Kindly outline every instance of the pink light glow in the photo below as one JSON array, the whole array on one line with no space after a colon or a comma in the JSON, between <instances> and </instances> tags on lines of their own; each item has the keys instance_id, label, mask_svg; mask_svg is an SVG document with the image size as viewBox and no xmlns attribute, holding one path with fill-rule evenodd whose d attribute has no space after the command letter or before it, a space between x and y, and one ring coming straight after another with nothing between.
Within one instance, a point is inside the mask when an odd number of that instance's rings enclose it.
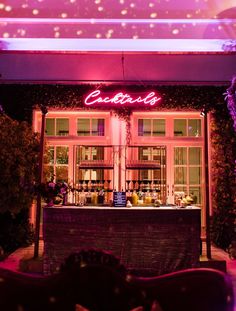
<instances>
[{"instance_id":1,"label":"pink light glow","mask_svg":"<svg viewBox=\"0 0 236 311\"><path fill-rule=\"evenodd\" d=\"M156 96L156 92L149 92L148 94L142 95L144 94L135 95L131 95L127 93L120 92L113 95L113 94L107 96L106 94L102 96L101 97L101 92L100 90L96 90L92 92L85 98L85 105L90 106L96 104L113 104L117 105L118 104L122 105L137 104L142 103L146 105L146 104L152 106L156 104L157 102L161 100L161 96Z\"/></svg>"}]
</instances>

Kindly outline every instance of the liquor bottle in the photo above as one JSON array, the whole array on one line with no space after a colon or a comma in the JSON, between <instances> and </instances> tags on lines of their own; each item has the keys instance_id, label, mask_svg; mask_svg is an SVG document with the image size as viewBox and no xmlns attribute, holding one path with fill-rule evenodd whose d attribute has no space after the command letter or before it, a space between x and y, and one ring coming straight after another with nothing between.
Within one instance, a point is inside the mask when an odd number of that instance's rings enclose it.
<instances>
[{"instance_id":1,"label":"liquor bottle","mask_svg":"<svg viewBox=\"0 0 236 311\"><path fill-rule=\"evenodd\" d=\"M98 198L98 204L103 204L104 202L104 190L103 189L99 191Z\"/></svg>"},{"instance_id":2,"label":"liquor bottle","mask_svg":"<svg viewBox=\"0 0 236 311\"><path fill-rule=\"evenodd\" d=\"M149 191L147 191L145 195L145 198L144 203L147 204L151 204L152 200L152 198Z\"/></svg>"},{"instance_id":3,"label":"liquor bottle","mask_svg":"<svg viewBox=\"0 0 236 311\"><path fill-rule=\"evenodd\" d=\"M89 203L89 206L92 202L92 200L91 191L89 190L86 196L86 201L88 205Z\"/></svg>"},{"instance_id":4,"label":"liquor bottle","mask_svg":"<svg viewBox=\"0 0 236 311\"><path fill-rule=\"evenodd\" d=\"M92 193L92 195L91 200L93 205L97 205L98 203L98 194L96 190L94 190L96 191Z\"/></svg>"},{"instance_id":5,"label":"liquor bottle","mask_svg":"<svg viewBox=\"0 0 236 311\"><path fill-rule=\"evenodd\" d=\"M132 203L133 205L137 205L138 203L138 196L136 190L134 190L132 194Z\"/></svg>"},{"instance_id":6,"label":"liquor bottle","mask_svg":"<svg viewBox=\"0 0 236 311\"><path fill-rule=\"evenodd\" d=\"M84 206L86 203L86 196L84 190L82 190L82 191L79 195L79 205Z\"/></svg>"}]
</instances>

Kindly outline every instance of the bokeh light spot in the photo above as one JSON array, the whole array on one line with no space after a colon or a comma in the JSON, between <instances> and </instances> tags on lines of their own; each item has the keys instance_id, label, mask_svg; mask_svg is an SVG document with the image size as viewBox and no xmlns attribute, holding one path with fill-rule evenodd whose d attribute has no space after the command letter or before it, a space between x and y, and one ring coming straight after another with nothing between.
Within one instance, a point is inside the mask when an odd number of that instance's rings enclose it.
<instances>
[{"instance_id":1,"label":"bokeh light spot","mask_svg":"<svg viewBox=\"0 0 236 311\"><path fill-rule=\"evenodd\" d=\"M61 17L63 18L67 18L68 14L67 16L67 13L63 12L62 14L61 12Z\"/></svg>"},{"instance_id":2,"label":"bokeh light spot","mask_svg":"<svg viewBox=\"0 0 236 311\"><path fill-rule=\"evenodd\" d=\"M128 13L127 9L125 9L121 11L121 13L122 15L126 15Z\"/></svg>"},{"instance_id":3,"label":"bokeh light spot","mask_svg":"<svg viewBox=\"0 0 236 311\"><path fill-rule=\"evenodd\" d=\"M39 10L35 9L32 11L33 15L38 15L39 14Z\"/></svg>"},{"instance_id":4,"label":"bokeh light spot","mask_svg":"<svg viewBox=\"0 0 236 311\"><path fill-rule=\"evenodd\" d=\"M179 34L179 29L173 29L172 32L172 34L176 35Z\"/></svg>"},{"instance_id":5,"label":"bokeh light spot","mask_svg":"<svg viewBox=\"0 0 236 311\"><path fill-rule=\"evenodd\" d=\"M8 5L9 6L5 6L5 11L10 12L12 9L12 7Z\"/></svg>"},{"instance_id":6,"label":"bokeh light spot","mask_svg":"<svg viewBox=\"0 0 236 311\"><path fill-rule=\"evenodd\" d=\"M150 18L156 18L157 17L157 13L155 12L154 12L150 14Z\"/></svg>"}]
</instances>

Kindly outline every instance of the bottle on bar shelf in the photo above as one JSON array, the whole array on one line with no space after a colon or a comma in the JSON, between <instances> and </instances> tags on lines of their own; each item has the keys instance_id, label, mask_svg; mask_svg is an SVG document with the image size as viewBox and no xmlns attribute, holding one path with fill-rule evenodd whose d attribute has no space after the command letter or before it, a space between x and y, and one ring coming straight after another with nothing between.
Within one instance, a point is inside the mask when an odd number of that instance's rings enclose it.
<instances>
[{"instance_id":1,"label":"bottle on bar shelf","mask_svg":"<svg viewBox=\"0 0 236 311\"><path fill-rule=\"evenodd\" d=\"M103 204L104 202L104 191L102 188L99 192L98 197L98 204Z\"/></svg>"},{"instance_id":2,"label":"bottle on bar shelf","mask_svg":"<svg viewBox=\"0 0 236 311\"><path fill-rule=\"evenodd\" d=\"M134 190L132 194L132 203L133 205L137 205L138 203L138 196L136 190Z\"/></svg>"},{"instance_id":3,"label":"bottle on bar shelf","mask_svg":"<svg viewBox=\"0 0 236 311\"><path fill-rule=\"evenodd\" d=\"M144 203L147 204L151 204L152 200L151 194L150 193L148 189L145 195Z\"/></svg>"},{"instance_id":4,"label":"bottle on bar shelf","mask_svg":"<svg viewBox=\"0 0 236 311\"><path fill-rule=\"evenodd\" d=\"M88 205L91 205L92 201L92 198L91 191L89 190L86 195L86 201Z\"/></svg>"},{"instance_id":5,"label":"bottle on bar shelf","mask_svg":"<svg viewBox=\"0 0 236 311\"><path fill-rule=\"evenodd\" d=\"M144 192L140 190L138 193L138 205L142 205L144 202Z\"/></svg>"},{"instance_id":6,"label":"bottle on bar shelf","mask_svg":"<svg viewBox=\"0 0 236 311\"><path fill-rule=\"evenodd\" d=\"M86 203L86 195L84 191L85 190L82 190L79 195L79 204L80 206L84 206Z\"/></svg>"},{"instance_id":7,"label":"bottle on bar shelf","mask_svg":"<svg viewBox=\"0 0 236 311\"><path fill-rule=\"evenodd\" d=\"M98 203L98 194L96 190L92 193L91 199L91 203L94 205L97 205Z\"/></svg>"},{"instance_id":8,"label":"bottle on bar shelf","mask_svg":"<svg viewBox=\"0 0 236 311\"><path fill-rule=\"evenodd\" d=\"M129 200L131 204L133 204L132 195L132 194L129 189L126 195L126 199L127 203Z\"/></svg>"},{"instance_id":9,"label":"bottle on bar shelf","mask_svg":"<svg viewBox=\"0 0 236 311\"><path fill-rule=\"evenodd\" d=\"M157 199L157 193L155 189L152 193L152 196L151 203L154 203Z\"/></svg>"}]
</instances>

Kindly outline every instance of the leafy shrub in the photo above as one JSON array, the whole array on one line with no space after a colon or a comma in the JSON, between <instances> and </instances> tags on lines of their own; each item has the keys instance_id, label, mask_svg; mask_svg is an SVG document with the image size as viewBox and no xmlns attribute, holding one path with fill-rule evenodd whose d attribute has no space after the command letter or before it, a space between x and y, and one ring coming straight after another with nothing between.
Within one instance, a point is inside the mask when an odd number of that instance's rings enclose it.
<instances>
[{"instance_id":1,"label":"leafy shrub","mask_svg":"<svg viewBox=\"0 0 236 311\"><path fill-rule=\"evenodd\" d=\"M3 113L0 113L0 171L1 173L0 184L0 245L6 252L11 251L20 246L26 245L32 242L32 236L33 232L28 217L28 212L31 205L34 194L34 182L37 177L38 160L39 150L39 141L37 135L32 130L27 122L19 122L13 120Z\"/></svg>"}]
</instances>

